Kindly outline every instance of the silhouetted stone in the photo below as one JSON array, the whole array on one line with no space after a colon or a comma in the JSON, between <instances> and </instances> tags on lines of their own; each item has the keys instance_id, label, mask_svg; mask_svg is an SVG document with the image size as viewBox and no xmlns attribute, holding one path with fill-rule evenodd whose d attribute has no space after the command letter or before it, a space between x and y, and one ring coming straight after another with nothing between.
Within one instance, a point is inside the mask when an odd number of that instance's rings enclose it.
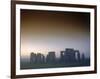
<instances>
[{"instance_id":1,"label":"silhouetted stone","mask_svg":"<svg viewBox=\"0 0 100 79\"><path fill-rule=\"evenodd\" d=\"M46 58L46 62L49 63L55 63L56 61L56 59L55 52L48 52L48 54Z\"/></svg>"},{"instance_id":2,"label":"silhouetted stone","mask_svg":"<svg viewBox=\"0 0 100 79\"><path fill-rule=\"evenodd\" d=\"M43 54L39 53L37 53L37 63L45 63L45 58Z\"/></svg>"},{"instance_id":3,"label":"silhouetted stone","mask_svg":"<svg viewBox=\"0 0 100 79\"><path fill-rule=\"evenodd\" d=\"M76 56L77 63L78 62L80 62L81 58L80 59L80 54L79 50L75 50Z\"/></svg>"},{"instance_id":4,"label":"silhouetted stone","mask_svg":"<svg viewBox=\"0 0 100 79\"><path fill-rule=\"evenodd\" d=\"M30 63L36 63L36 58L37 60L36 54L32 52L30 55Z\"/></svg>"},{"instance_id":5,"label":"silhouetted stone","mask_svg":"<svg viewBox=\"0 0 100 79\"><path fill-rule=\"evenodd\" d=\"M46 62L45 57L42 53L41 58L41 62L44 63Z\"/></svg>"},{"instance_id":6,"label":"silhouetted stone","mask_svg":"<svg viewBox=\"0 0 100 79\"><path fill-rule=\"evenodd\" d=\"M82 60L85 60L85 56L83 52L82 55Z\"/></svg>"},{"instance_id":7,"label":"silhouetted stone","mask_svg":"<svg viewBox=\"0 0 100 79\"><path fill-rule=\"evenodd\" d=\"M83 65L84 64L85 64L86 59L84 53L82 53L81 61Z\"/></svg>"},{"instance_id":8,"label":"silhouetted stone","mask_svg":"<svg viewBox=\"0 0 100 79\"><path fill-rule=\"evenodd\" d=\"M82 53L81 55L79 50L75 50L72 48L67 48L63 51L60 51L60 57L57 58L54 51L48 52L47 56L46 57L42 54L40 53L34 54L36 53L31 52L30 56L30 60L29 64L30 62L29 66L28 63L24 63L24 62L20 65L24 67L22 68L29 68L27 67L32 68L43 68L48 67L46 68L53 67L69 67L84 66L90 66L90 58L86 58L83 52L83 55Z\"/></svg>"},{"instance_id":9,"label":"silhouetted stone","mask_svg":"<svg viewBox=\"0 0 100 79\"><path fill-rule=\"evenodd\" d=\"M60 54L60 59L59 63L64 63L64 51L61 51Z\"/></svg>"},{"instance_id":10,"label":"silhouetted stone","mask_svg":"<svg viewBox=\"0 0 100 79\"><path fill-rule=\"evenodd\" d=\"M74 49L70 48L66 48L64 55L64 59L66 63L72 63L76 61L75 53Z\"/></svg>"}]
</instances>

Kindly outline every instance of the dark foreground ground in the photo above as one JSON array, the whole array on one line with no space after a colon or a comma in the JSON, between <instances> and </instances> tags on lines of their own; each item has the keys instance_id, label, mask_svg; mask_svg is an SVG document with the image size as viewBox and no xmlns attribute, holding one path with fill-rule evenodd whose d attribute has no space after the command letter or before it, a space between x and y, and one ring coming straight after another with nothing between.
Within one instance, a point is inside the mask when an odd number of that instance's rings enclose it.
<instances>
[{"instance_id":1,"label":"dark foreground ground","mask_svg":"<svg viewBox=\"0 0 100 79\"><path fill-rule=\"evenodd\" d=\"M84 63L83 61L70 63L36 63L24 62L20 62L20 69L35 69L48 68L55 68L68 67L79 67L86 66L90 66L90 61L91 60L88 59L84 60Z\"/></svg>"}]
</instances>

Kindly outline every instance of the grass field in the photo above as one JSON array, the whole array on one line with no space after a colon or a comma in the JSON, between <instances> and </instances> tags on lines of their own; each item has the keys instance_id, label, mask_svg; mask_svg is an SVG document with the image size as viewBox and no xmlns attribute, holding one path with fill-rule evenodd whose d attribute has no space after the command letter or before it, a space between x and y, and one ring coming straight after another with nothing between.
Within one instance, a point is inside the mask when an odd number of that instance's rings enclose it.
<instances>
[{"instance_id":1,"label":"grass field","mask_svg":"<svg viewBox=\"0 0 100 79\"><path fill-rule=\"evenodd\" d=\"M55 64L51 63L33 63L25 62L20 64L20 68L23 69L34 69L47 68L54 68L67 67L75 67L86 66L90 66L90 62L91 61L87 60L83 63L84 62L74 63L53 63Z\"/></svg>"}]
</instances>

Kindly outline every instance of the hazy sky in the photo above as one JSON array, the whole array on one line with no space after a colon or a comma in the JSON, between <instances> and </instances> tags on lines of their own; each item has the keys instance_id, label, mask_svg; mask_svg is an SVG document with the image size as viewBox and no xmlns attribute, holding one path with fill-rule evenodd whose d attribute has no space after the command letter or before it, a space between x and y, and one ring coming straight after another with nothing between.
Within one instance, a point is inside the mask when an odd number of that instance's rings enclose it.
<instances>
[{"instance_id":1,"label":"hazy sky","mask_svg":"<svg viewBox=\"0 0 100 79\"><path fill-rule=\"evenodd\" d=\"M84 53L87 58L90 54L90 15L89 13L69 12L56 12L52 11L28 10L21 10L21 54L22 56L26 56L30 55L30 52L38 53L42 53L46 55L48 52L49 51L54 51L56 52L56 56L59 56L61 50L65 50L65 48L73 48L80 51L80 53Z\"/></svg>"}]
</instances>

